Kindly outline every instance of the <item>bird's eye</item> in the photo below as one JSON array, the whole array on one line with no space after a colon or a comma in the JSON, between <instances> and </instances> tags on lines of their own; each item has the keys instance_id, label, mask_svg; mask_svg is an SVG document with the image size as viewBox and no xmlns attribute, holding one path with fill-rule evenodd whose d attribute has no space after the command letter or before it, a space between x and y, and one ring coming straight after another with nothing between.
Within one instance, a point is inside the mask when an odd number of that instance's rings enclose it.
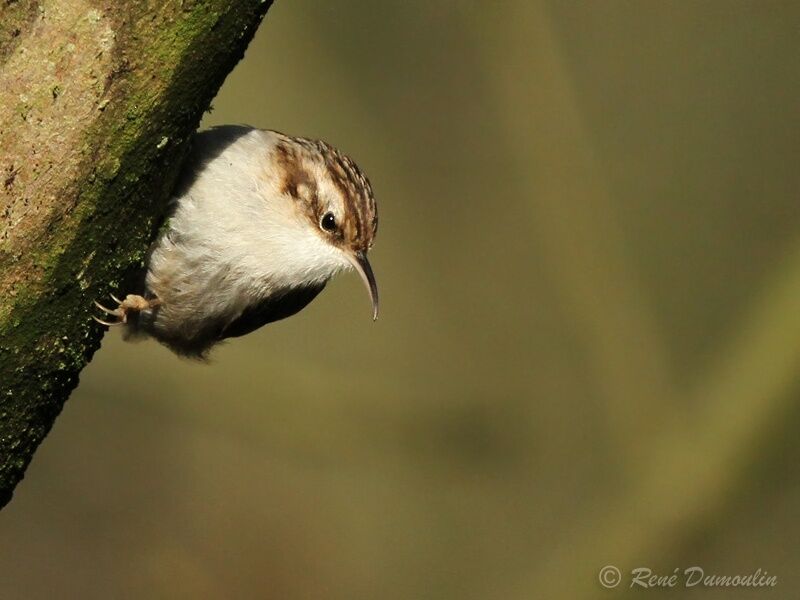
<instances>
[{"instance_id":1,"label":"bird's eye","mask_svg":"<svg viewBox=\"0 0 800 600\"><path fill-rule=\"evenodd\" d=\"M327 212L322 218L320 224L323 230L330 232L334 231L336 228L336 221L335 217L332 212Z\"/></svg>"}]
</instances>

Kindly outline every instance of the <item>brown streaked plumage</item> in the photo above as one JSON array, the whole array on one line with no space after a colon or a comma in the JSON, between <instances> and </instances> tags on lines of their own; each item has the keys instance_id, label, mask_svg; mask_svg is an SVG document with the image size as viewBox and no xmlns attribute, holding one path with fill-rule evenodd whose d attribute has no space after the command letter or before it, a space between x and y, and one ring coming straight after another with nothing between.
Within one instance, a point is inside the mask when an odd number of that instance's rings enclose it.
<instances>
[{"instance_id":1,"label":"brown streaked plumage","mask_svg":"<svg viewBox=\"0 0 800 600\"><path fill-rule=\"evenodd\" d=\"M326 145L330 152L324 153L327 168L332 180L342 193L348 204L347 218L345 222L346 237L360 242L359 250L367 250L376 233L378 221L377 212L371 186L367 178L350 158L341 154L336 150Z\"/></svg>"},{"instance_id":2,"label":"brown streaked plumage","mask_svg":"<svg viewBox=\"0 0 800 600\"><path fill-rule=\"evenodd\" d=\"M305 210L318 220L323 216L323 208L320 202L315 180L311 173L314 168L323 164L331 181L339 191L346 205L345 218L336 237L339 241L348 244L353 250L368 251L377 232L378 221L377 210L370 182L354 161L324 141L278 134L280 140L274 147L275 161L282 171L281 191L305 203Z\"/></svg>"}]
</instances>

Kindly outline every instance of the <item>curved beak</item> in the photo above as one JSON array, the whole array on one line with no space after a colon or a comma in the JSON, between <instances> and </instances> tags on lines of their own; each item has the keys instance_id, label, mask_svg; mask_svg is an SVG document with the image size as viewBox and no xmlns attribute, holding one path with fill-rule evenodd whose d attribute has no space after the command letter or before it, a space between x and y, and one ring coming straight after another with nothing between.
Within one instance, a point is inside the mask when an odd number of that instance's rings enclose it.
<instances>
[{"instance_id":1,"label":"curved beak","mask_svg":"<svg viewBox=\"0 0 800 600\"><path fill-rule=\"evenodd\" d=\"M353 254L346 255L349 261L360 276L368 290L372 304L373 312L373 320L377 319L379 306L378 297L378 290L375 278L371 267L365 252L360 251Z\"/></svg>"}]
</instances>

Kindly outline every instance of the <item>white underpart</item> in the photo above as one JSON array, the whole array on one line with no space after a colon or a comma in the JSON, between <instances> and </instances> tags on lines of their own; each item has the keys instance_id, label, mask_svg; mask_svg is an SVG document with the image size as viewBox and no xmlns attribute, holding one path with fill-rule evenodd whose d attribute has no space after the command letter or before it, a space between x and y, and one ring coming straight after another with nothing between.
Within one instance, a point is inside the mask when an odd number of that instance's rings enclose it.
<instances>
[{"instance_id":1,"label":"white underpart","mask_svg":"<svg viewBox=\"0 0 800 600\"><path fill-rule=\"evenodd\" d=\"M216 128L200 137L192 155L195 162L186 168L197 176L175 199L176 206L167 230L155 245L149 262L146 283L149 292L162 300L163 304L150 323L144 319L143 328L157 335L181 337L192 336L192 329L207 325L208 319L230 324L247 307L277 291L326 281L338 271L351 267L344 252L328 242L320 230L297 205L297 201L279 191L282 178L272 158L272 150L277 138L275 133L240 127ZM335 192L324 188L329 184L318 176L321 196L335 198ZM330 209L339 214L343 208L333 201Z\"/></svg>"}]
</instances>

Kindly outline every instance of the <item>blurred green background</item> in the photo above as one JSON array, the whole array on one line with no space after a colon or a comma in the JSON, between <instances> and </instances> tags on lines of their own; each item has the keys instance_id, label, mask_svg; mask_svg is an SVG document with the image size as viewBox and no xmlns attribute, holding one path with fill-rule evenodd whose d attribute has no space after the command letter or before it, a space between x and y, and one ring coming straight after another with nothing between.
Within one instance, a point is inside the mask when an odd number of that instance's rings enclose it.
<instances>
[{"instance_id":1,"label":"blurred green background","mask_svg":"<svg viewBox=\"0 0 800 600\"><path fill-rule=\"evenodd\" d=\"M800 197L800 4L788 1L462 1L396 2L284 0L275 3L245 57L221 90L204 124L245 123L328 140L353 156L373 180L382 221L372 258L382 293L382 317L373 325L366 295L355 275L341 276L301 314L220 347L209 366L180 360L153 342L125 344L116 330L108 335L0 520L0 598L500 599L625 597L632 592L603 590L597 579L601 566L648 567L665 574L698 564L709 574L748 574L759 568L779 577L771 598L795 597L800 586L800 443ZM765 591L679 588L659 597L754 598Z\"/></svg>"}]
</instances>

